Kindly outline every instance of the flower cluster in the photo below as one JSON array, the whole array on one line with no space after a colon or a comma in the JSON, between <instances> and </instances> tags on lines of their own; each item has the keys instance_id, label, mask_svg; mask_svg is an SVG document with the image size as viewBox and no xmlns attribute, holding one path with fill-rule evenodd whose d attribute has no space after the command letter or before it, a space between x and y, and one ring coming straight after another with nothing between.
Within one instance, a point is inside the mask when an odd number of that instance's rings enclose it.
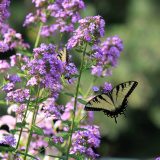
<instances>
[{"instance_id":1,"label":"flower cluster","mask_svg":"<svg viewBox=\"0 0 160 160\"><path fill-rule=\"evenodd\" d=\"M3 34L3 39L4 43L8 45L10 49L16 48L20 48L25 49L29 48L29 45L28 44L23 42L22 36L21 34L16 32L14 29L10 28L6 29L8 30Z\"/></svg>"},{"instance_id":2,"label":"flower cluster","mask_svg":"<svg viewBox=\"0 0 160 160\"><path fill-rule=\"evenodd\" d=\"M0 139L0 144L4 144L7 145L12 146L12 147L16 145L16 141L14 137L11 135L5 135L1 141Z\"/></svg>"},{"instance_id":3,"label":"flower cluster","mask_svg":"<svg viewBox=\"0 0 160 160\"><path fill-rule=\"evenodd\" d=\"M0 5L0 54L6 54L6 52L7 52L14 49L15 48L21 49L25 49L29 48L29 45L23 41L22 36L20 33L18 33L7 24L7 20L10 15L8 8L10 4L10 0L1 0ZM9 64L13 62L8 62L4 57L4 60L0 60L0 72L3 72L9 69L13 64ZM5 55L4 56L5 58Z\"/></svg>"},{"instance_id":4,"label":"flower cluster","mask_svg":"<svg viewBox=\"0 0 160 160\"><path fill-rule=\"evenodd\" d=\"M1 0L0 7L0 27L1 29L1 25L10 15L10 14L8 10L8 8L10 4L10 0Z\"/></svg>"},{"instance_id":5,"label":"flower cluster","mask_svg":"<svg viewBox=\"0 0 160 160\"><path fill-rule=\"evenodd\" d=\"M84 2L81 0L70 0L72 1L64 0L56 0L55 3L51 4L48 7L49 12L50 10L50 16L55 18L55 23L49 26L44 26L42 29L42 35L47 36L51 35L52 34L56 31L65 32L73 32L74 28L74 23L76 23L80 18L80 16L79 11L85 7Z\"/></svg>"},{"instance_id":6,"label":"flower cluster","mask_svg":"<svg viewBox=\"0 0 160 160\"><path fill-rule=\"evenodd\" d=\"M63 108L65 107L56 105L55 100L55 98L48 98L47 100L43 102L42 107L42 111L44 111L46 115L46 117L50 117L51 116L55 119L60 119L61 115L61 112L65 109Z\"/></svg>"},{"instance_id":7,"label":"flower cluster","mask_svg":"<svg viewBox=\"0 0 160 160\"><path fill-rule=\"evenodd\" d=\"M58 57L58 55L55 50L55 46L51 44L47 45L45 44L41 44L39 48L35 48L34 51L34 58L27 62L27 63L24 67L23 65L23 69L26 69L31 76L31 78L28 82L27 84L32 86L37 84L38 83L43 87L50 90L53 96L56 97L57 97L59 92L62 88L61 82L60 80L61 76L64 71L63 63L62 62Z\"/></svg>"},{"instance_id":8,"label":"flower cluster","mask_svg":"<svg viewBox=\"0 0 160 160\"><path fill-rule=\"evenodd\" d=\"M120 54L123 50L123 44L121 39L117 36L113 36L106 39L107 40L98 45L94 45L93 48L92 47L94 53L93 53L92 57L95 61L96 59L96 65L93 65L92 68L92 73L93 75L102 76L102 75L105 76L109 74L111 74L107 72L109 71L107 65L110 65L114 67L116 66L118 58L119 58Z\"/></svg>"},{"instance_id":9,"label":"flower cluster","mask_svg":"<svg viewBox=\"0 0 160 160\"><path fill-rule=\"evenodd\" d=\"M112 84L107 82L106 81L102 87L94 86L93 85L92 90L95 92L99 92L100 91L102 93L107 93L107 92L112 90Z\"/></svg>"},{"instance_id":10,"label":"flower cluster","mask_svg":"<svg viewBox=\"0 0 160 160\"><path fill-rule=\"evenodd\" d=\"M8 92L7 95L7 100L11 102L20 103L22 103L29 99L30 96L29 89L16 89L18 90Z\"/></svg>"},{"instance_id":11,"label":"flower cluster","mask_svg":"<svg viewBox=\"0 0 160 160\"><path fill-rule=\"evenodd\" d=\"M10 81L5 85L4 85L3 89L7 94L10 90L11 91L15 88L15 84L18 82L21 82L21 78L17 75L8 75L6 78L7 81Z\"/></svg>"},{"instance_id":12,"label":"flower cluster","mask_svg":"<svg viewBox=\"0 0 160 160\"><path fill-rule=\"evenodd\" d=\"M66 32L72 32L74 29L74 23L76 23L80 18L80 16L79 11L85 7L84 2L81 0L70 0L72 1L64 0L56 0L55 2L51 2L44 0L34 0L31 2L35 3L36 11L36 13L35 14L31 13L29 13L26 17L24 24L24 26L26 26L32 23L40 22L45 23L47 22L47 18L53 18L54 22L54 24L48 25L43 26L41 34L44 36L48 36L52 35L55 31Z\"/></svg>"},{"instance_id":13,"label":"flower cluster","mask_svg":"<svg viewBox=\"0 0 160 160\"><path fill-rule=\"evenodd\" d=\"M17 32L13 29L7 24L6 25L6 21L10 15L9 10L8 12L8 8L10 4L10 0L2 0L1 4L0 5L0 35L2 35L2 41L0 41L0 46L3 46L3 51L1 47L0 52L4 52L8 50L9 49L18 48L22 47L20 48L25 48L25 49L29 47L29 45L23 42L22 35L19 33L15 33Z\"/></svg>"},{"instance_id":14,"label":"flower cluster","mask_svg":"<svg viewBox=\"0 0 160 160\"><path fill-rule=\"evenodd\" d=\"M98 154L94 153L93 149L91 148L95 148L99 147L100 141L100 135L99 131L98 126L84 126L80 128L85 129L81 131L77 131L73 134L72 141L72 147L70 151L71 154L81 154L88 157L92 159L96 159L98 156Z\"/></svg>"},{"instance_id":15,"label":"flower cluster","mask_svg":"<svg viewBox=\"0 0 160 160\"><path fill-rule=\"evenodd\" d=\"M0 52L2 53L8 50L9 48L7 44L5 43L3 42L5 41L0 41Z\"/></svg>"},{"instance_id":16,"label":"flower cluster","mask_svg":"<svg viewBox=\"0 0 160 160\"><path fill-rule=\"evenodd\" d=\"M46 16L45 12L41 9L39 9L38 11L37 9L35 16L33 13L29 13L26 17L25 21L23 25L24 26L26 26L32 23L34 23L38 21L45 23L46 21Z\"/></svg>"},{"instance_id":17,"label":"flower cluster","mask_svg":"<svg viewBox=\"0 0 160 160\"><path fill-rule=\"evenodd\" d=\"M68 41L67 45L67 49L70 49L85 42L92 43L98 43L99 39L99 38L104 36L104 30L105 22L102 18L101 16L94 16L92 17L87 17L78 21L79 23L79 27L74 31L73 35Z\"/></svg>"}]
</instances>

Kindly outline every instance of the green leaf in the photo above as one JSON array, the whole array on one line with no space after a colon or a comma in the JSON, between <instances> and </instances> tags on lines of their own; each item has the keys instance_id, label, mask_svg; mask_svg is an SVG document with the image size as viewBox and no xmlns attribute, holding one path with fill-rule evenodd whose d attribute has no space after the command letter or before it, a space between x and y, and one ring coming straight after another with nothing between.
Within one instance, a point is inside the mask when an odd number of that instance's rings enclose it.
<instances>
[{"instance_id":1,"label":"green leaf","mask_svg":"<svg viewBox=\"0 0 160 160\"><path fill-rule=\"evenodd\" d=\"M69 157L73 158L77 160L84 160L84 157L79 155L71 154L69 154Z\"/></svg>"},{"instance_id":2,"label":"green leaf","mask_svg":"<svg viewBox=\"0 0 160 160\"><path fill-rule=\"evenodd\" d=\"M74 97L74 94L66 92L62 92L62 94L72 97Z\"/></svg>"},{"instance_id":3,"label":"green leaf","mask_svg":"<svg viewBox=\"0 0 160 160\"><path fill-rule=\"evenodd\" d=\"M14 135L18 130L19 129L14 129L10 130L10 133Z\"/></svg>"},{"instance_id":4,"label":"green leaf","mask_svg":"<svg viewBox=\"0 0 160 160\"><path fill-rule=\"evenodd\" d=\"M69 135L70 137L71 132L62 132L60 133L56 136L62 137L64 139L68 139Z\"/></svg>"},{"instance_id":5,"label":"green leaf","mask_svg":"<svg viewBox=\"0 0 160 160\"><path fill-rule=\"evenodd\" d=\"M17 128L21 128L25 127L26 123L25 121L21 122L17 122L16 125Z\"/></svg>"},{"instance_id":6,"label":"green leaf","mask_svg":"<svg viewBox=\"0 0 160 160\"><path fill-rule=\"evenodd\" d=\"M0 146L0 153L2 151L6 151L4 152L9 151L15 151L15 148L7 146Z\"/></svg>"},{"instance_id":7,"label":"green leaf","mask_svg":"<svg viewBox=\"0 0 160 160\"><path fill-rule=\"evenodd\" d=\"M87 102L86 101L79 98L78 97L78 102L79 102L84 105L86 105Z\"/></svg>"},{"instance_id":8,"label":"green leaf","mask_svg":"<svg viewBox=\"0 0 160 160\"><path fill-rule=\"evenodd\" d=\"M63 124L65 124L69 126L71 126L72 122L68 120L64 121L63 120Z\"/></svg>"},{"instance_id":9,"label":"green leaf","mask_svg":"<svg viewBox=\"0 0 160 160\"><path fill-rule=\"evenodd\" d=\"M0 100L0 105L6 105L6 101Z\"/></svg>"},{"instance_id":10,"label":"green leaf","mask_svg":"<svg viewBox=\"0 0 160 160\"><path fill-rule=\"evenodd\" d=\"M57 158L59 158L59 160L65 160L65 158L63 157L51 155L47 155L47 156Z\"/></svg>"},{"instance_id":11,"label":"green leaf","mask_svg":"<svg viewBox=\"0 0 160 160\"><path fill-rule=\"evenodd\" d=\"M33 130L35 134L42 135L44 135L43 129L35 125L32 125L31 131L32 130Z\"/></svg>"}]
</instances>

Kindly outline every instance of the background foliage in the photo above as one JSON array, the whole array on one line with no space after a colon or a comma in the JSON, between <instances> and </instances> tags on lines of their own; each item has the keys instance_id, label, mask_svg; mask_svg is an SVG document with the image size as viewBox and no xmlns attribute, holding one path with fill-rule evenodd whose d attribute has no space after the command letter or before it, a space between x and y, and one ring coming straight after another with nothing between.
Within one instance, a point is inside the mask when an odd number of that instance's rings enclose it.
<instances>
[{"instance_id":1,"label":"background foliage","mask_svg":"<svg viewBox=\"0 0 160 160\"><path fill-rule=\"evenodd\" d=\"M118 124L115 124L113 119L108 118L102 113L95 113L95 124L100 125L102 138L101 146L98 150L98 153L103 157L111 157L148 158L160 155L160 102L159 98L160 88L159 81L160 83L160 56L159 52L160 48L159 42L160 26L159 12L160 6L160 0L98 0L100 1L92 0L84 0L88 5L83 15L94 15L98 14L104 17L106 24L106 30L107 36L118 34L123 39L125 48L124 52L121 56L118 67L113 70L113 76L105 79L113 84L117 84L129 80L135 80L139 82L138 87L132 95L129 102L129 106L126 113L126 118L122 116L118 118ZM36 34L29 28L23 28L21 27L23 23L25 15L32 10L32 3L28 0L19 1L13 0L11 4L11 10L12 14L10 18L11 26L23 34L24 38L31 43L34 43ZM85 92L85 86L89 85L90 80L89 74L86 72L82 80ZM4 106L0 114L5 114L6 111ZM97 85L105 80L99 81L97 81ZM77 61L78 64L78 57L74 57ZM2 94L0 98L4 98ZM53 39L57 37L53 37Z\"/></svg>"}]
</instances>

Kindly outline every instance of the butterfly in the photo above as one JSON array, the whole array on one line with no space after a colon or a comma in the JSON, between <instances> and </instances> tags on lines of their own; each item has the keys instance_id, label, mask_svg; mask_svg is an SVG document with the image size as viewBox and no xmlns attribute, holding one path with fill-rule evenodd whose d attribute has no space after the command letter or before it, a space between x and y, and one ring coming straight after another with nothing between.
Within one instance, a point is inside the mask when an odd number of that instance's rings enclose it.
<instances>
[{"instance_id":1,"label":"butterfly","mask_svg":"<svg viewBox=\"0 0 160 160\"><path fill-rule=\"evenodd\" d=\"M66 48L63 48L60 52L59 56L61 61L65 63L68 63L69 61L69 55Z\"/></svg>"},{"instance_id":2,"label":"butterfly","mask_svg":"<svg viewBox=\"0 0 160 160\"><path fill-rule=\"evenodd\" d=\"M116 86L110 91L109 92L100 94L91 99L85 106L84 110L89 111L103 111L105 115L106 115L109 117L114 118L116 123L117 123L116 117L117 118L119 114L124 114L124 112L126 109L128 102L128 98L131 94L138 84L138 82L134 81L129 81L120 84Z\"/></svg>"}]
</instances>

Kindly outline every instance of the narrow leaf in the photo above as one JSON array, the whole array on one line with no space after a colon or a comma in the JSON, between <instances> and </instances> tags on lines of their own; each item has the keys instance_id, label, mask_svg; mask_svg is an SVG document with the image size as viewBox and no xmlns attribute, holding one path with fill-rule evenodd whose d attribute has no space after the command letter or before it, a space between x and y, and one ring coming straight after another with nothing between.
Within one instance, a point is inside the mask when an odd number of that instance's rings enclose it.
<instances>
[{"instance_id":1,"label":"narrow leaf","mask_svg":"<svg viewBox=\"0 0 160 160\"><path fill-rule=\"evenodd\" d=\"M87 102L86 101L79 98L78 97L78 102L79 102L84 105L86 105Z\"/></svg>"},{"instance_id":2,"label":"narrow leaf","mask_svg":"<svg viewBox=\"0 0 160 160\"><path fill-rule=\"evenodd\" d=\"M59 158L59 160L65 160L65 158L57 156L52 155L48 155L46 156L57 158Z\"/></svg>"},{"instance_id":3,"label":"narrow leaf","mask_svg":"<svg viewBox=\"0 0 160 160\"><path fill-rule=\"evenodd\" d=\"M71 97L74 97L74 94L66 92L63 92L61 93Z\"/></svg>"},{"instance_id":4,"label":"narrow leaf","mask_svg":"<svg viewBox=\"0 0 160 160\"><path fill-rule=\"evenodd\" d=\"M31 129L35 132L33 133L40 135L44 135L43 129L35 125L34 126L33 124Z\"/></svg>"}]
</instances>

